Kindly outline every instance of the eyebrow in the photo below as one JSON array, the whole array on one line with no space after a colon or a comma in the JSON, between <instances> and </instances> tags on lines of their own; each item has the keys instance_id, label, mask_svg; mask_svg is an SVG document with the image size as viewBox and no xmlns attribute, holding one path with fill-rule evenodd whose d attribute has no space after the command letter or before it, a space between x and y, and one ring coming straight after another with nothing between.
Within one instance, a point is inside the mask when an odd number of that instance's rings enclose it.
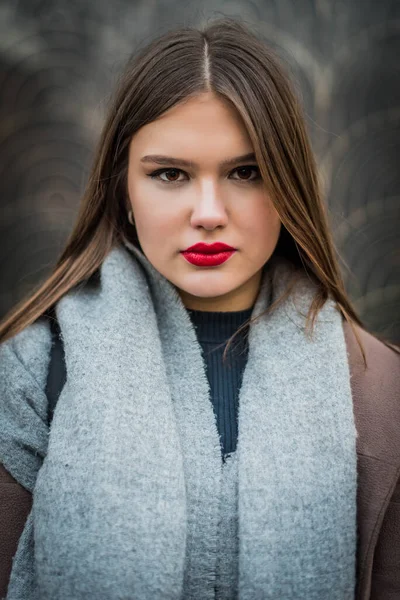
<instances>
[{"instance_id":1,"label":"eyebrow","mask_svg":"<svg viewBox=\"0 0 400 600\"><path fill-rule=\"evenodd\" d=\"M155 163L161 165L167 165L182 166L191 167L195 168L199 166L195 163L182 158L170 157L163 155L146 155L141 158L139 162L150 162ZM238 163L248 161L256 161L256 157L254 151L243 155L231 158L226 159L220 162L219 166L223 167L232 166Z\"/></svg>"}]
</instances>

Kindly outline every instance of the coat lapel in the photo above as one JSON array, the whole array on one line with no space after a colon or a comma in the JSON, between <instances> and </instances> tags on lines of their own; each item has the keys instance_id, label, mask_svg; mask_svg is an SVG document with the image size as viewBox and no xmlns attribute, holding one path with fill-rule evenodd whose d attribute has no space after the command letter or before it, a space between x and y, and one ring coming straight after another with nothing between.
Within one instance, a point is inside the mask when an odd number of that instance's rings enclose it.
<instances>
[{"instance_id":1,"label":"coat lapel","mask_svg":"<svg viewBox=\"0 0 400 600\"><path fill-rule=\"evenodd\" d=\"M343 320L343 327L349 360L355 420L358 435L356 439L358 480L357 493L357 519L358 525L357 548L357 587L356 600L369 600L371 591L374 557L377 542L388 505L399 478L400 437L398 433L398 389L393 389L394 374L398 368L398 363L390 350L372 335L359 327L355 326L366 352L368 369L364 370L362 355L353 332L348 323Z\"/></svg>"}]
</instances>

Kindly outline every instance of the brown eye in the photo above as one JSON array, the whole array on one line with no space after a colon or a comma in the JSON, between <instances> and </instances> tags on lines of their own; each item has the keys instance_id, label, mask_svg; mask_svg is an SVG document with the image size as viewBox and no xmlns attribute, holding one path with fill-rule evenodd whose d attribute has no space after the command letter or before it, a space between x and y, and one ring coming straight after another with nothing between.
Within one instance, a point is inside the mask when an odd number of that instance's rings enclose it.
<instances>
[{"instance_id":1,"label":"brown eye","mask_svg":"<svg viewBox=\"0 0 400 600\"><path fill-rule=\"evenodd\" d=\"M171 169L167 171L165 171L165 175L166 175L169 181L175 181L178 179L179 175L179 171L176 169Z\"/></svg>"},{"instance_id":2,"label":"brown eye","mask_svg":"<svg viewBox=\"0 0 400 600\"><path fill-rule=\"evenodd\" d=\"M259 179L259 171L257 166L242 166L244 167L239 167L233 171L239 175L239 180L246 182L247 181L252 181L258 179ZM255 177L251 177L251 172L255 172Z\"/></svg>"},{"instance_id":3,"label":"brown eye","mask_svg":"<svg viewBox=\"0 0 400 600\"><path fill-rule=\"evenodd\" d=\"M149 176L153 179L156 179L164 183L169 183L182 182L178 178L181 173L184 173L180 169L172 168L167 169L160 169L151 173ZM161 177L161 175L166 175L167 179Z\"/></svg>"}]
</instances>

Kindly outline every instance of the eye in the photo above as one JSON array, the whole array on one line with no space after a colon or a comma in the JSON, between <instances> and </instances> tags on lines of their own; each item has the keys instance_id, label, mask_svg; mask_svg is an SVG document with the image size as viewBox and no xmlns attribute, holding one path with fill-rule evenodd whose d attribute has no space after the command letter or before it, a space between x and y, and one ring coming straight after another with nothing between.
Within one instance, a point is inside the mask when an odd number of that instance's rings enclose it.
<instances>
[{"instance_id":1,"label":"eye","mask_svg":"<svg viewBox=\"0 0 400 600\"><path fill-rule=\"evenodd\" d=\"M232 172L235 172L241 175L245 175L244 179L240 176L238 180L244 182L258 180L260 177L259 169L257 165L251 165L247 166L244 166L238 167ZM252 171L256 172L256 176L251 178L246 176Z\"/></svg>"},{"instance_id":2,"label":"eye","mask_svg":"<svg viewBox=\"0 0 400 600\"><path fill-rule=\"evenodd\" d=\"M187 174L180 169L176 168L165 168L163 169L159 169L147 175L152 178L160 181L167 184L181 183L185 179L179 179L179 174ZM231 178L244 183L248 182L252 182L260 179L259 169L257 165L247 165L245 166L237 167L230 173L237 173L240 175L239 178ZM251 171L255 173L255 177L251 177ZM162 178L161 175L165 175L167 179ZM245 175L250 175L249 177Z\"/></svg>"},{"instance_id":3,"label":"eye","mask_svg":"<svg viewBox=\"0 0 400 600\"><path fill-rule=\"evenodd\" d=\"M153 179L157 179L167 184L180 183L182 180L177 179L177 176L181 173L185 173L181 170L176 168L171 168L167 169L160 169L153 172L147 175ZM160 176L163 174L170 176L171 176L172 173L172 179L162 179Z\"/></svg>"}]
</instances>

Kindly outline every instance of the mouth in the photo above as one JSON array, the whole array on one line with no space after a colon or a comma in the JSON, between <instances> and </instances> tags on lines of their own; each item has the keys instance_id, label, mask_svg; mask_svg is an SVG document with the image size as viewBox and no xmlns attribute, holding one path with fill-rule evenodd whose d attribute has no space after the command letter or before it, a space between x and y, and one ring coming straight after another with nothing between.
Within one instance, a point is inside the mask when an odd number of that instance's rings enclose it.
<instances>
[{"instance_id":1,"label":"mouth","mask_svg":"<svg viewBox=\"0 0 400 600\"><path fill-rule=\"evenodd\" d=\"M236 249L220 242L215 242L217 243L209 244L199 243L192 246L183 251L182 254L188 262L196 266L206 267L217 266L227 261L236 251Z\"/></svg>"}]
</instances>

